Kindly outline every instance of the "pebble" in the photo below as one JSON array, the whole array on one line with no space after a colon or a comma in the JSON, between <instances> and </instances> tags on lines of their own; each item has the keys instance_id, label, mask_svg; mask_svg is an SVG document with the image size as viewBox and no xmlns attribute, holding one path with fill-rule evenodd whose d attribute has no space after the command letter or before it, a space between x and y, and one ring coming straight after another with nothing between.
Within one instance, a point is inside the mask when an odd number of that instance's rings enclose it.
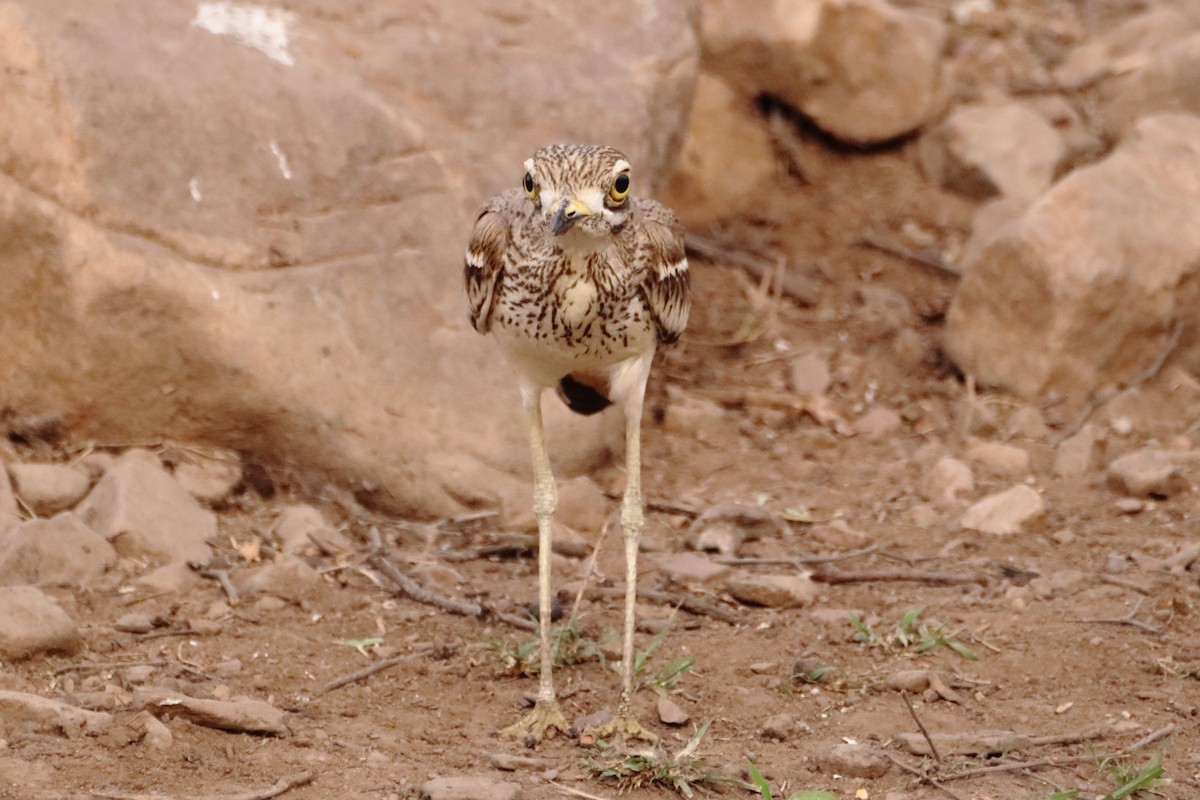
<instances>
[{"instance_id":1,"label":"pebble","mask_svg":"<svg viewBox=\"0 0 1200 800\"><path fill-rule=\"evenodd\" d=\"M517 800L521 795L521 785L488 775L462 775L458 776L437 778L426 782L421 787L421 800Z\"/></svg>"},{"instance_id":2,"label":"pebble","mask_svg":"<svg viewBox=\"0 0 1200 800\"><path fill-rule=\"evenodd\" d=\"M304 599L312 597L325 586L319 574L304 561L294 556L281 555L274 561L251 570L236 571L231 578L239 592L248 595L267 594L285 601L300 604Z\"/></svg>"},{"instance_id":3,"label":"pebble","mask_svg":"<svg viewBox=\"0 0 1200 800\"><path fill-rule=\"evenodd\" d=\"M597 533L603 528L611 510L611 502L593 479L584 475L560 482L558 486L558 500L555 516L556 521L576 531L588 533Z\"/></svg>"},{"instance_id":4,"label":"pebble","mask_svg":"<svg viewBox=\"0 0 1200 800\"><path fill-rule=\"evenodd\" d=\"M117 554L109 542L86 525L77 514L67 511L48 519L32 519L0 531L0 585L31 584L62 584L83 586L98 578L117 563Z\"/></svg>"},{"instance_id":5,"label":"pebble","mask_svg":"<svg viewBox=\"0 0 1200 800\"><path fill-rule=\"evenodd\" d=\"M1072 478L1081 477L1091 470L1098 436L1096 426L1086 425L1075 434L1062 442L1057 448L1052 469L1054 474L1059 477Z\"/></svg>"},{"instance_id":6,"label":"pebble","mask_svg":"<svg viewBox=\"0 0 1200 800\"><path fill-rule=\"evenodd\" d=\"M232 454L223 457L211 458L190 454L186 460L182 460L174 466L172 474L176 482L195 499L208 504L216 504L226 499L242 480L243 474L238 458Z\"/></svg>"},{"instance_id":7,"label":"pebble","mask_svg":"<svg viewBox=\"0 0 1200 800\"><path fill-rule=\"evenodd\" d=\"M831 382L831 374L827 361L815 352L809 352L792 361L790 373L792 390L797 394L813 396L820 396L825 394Z\"/></svg>"},{"instance_id":8,"label":"pebble","mask_svg":"<svg viewBox=\"0 0 1200 800\"><path fill-rule=\"evenodd\" d=\"M798 726L798 719L794 714L786 713L779 713L768 717L763 721L760 731L762 737L782 742L788 740L796 733Z\"/></svg>"},{"instance_id":9,"label":"pebble","mask_svg":"<svg viewBox=\"0 0 1200 800\"><path fill-rule=\"evenodd\" d=\"M173 743L173 735L167 726L147 711L141 711L125 724L138 735L141 742L153 749L161 751L169 749Z\"/></svg>"},{"instance_id":10,"label":"pebble","mask_svg":"<svg viewBox=\"0 0 1200 800\"><path fill-rule=\"evenodd\" d=\"M108 713L87 710L59 701L24 692L0 690L0 737L9 738L16 734L46 734L59 735L75 738L86 733L100 732L112 723L112 716Z\"/></svg>"},{"instance_id":11,"label":"pebble","mask_svg":"<svg viewBox=\"0 0 1200 800\"><path fill-rule=\"evenodd\" d=\"M972 440L967 446L967 456L978 465L996 474L1012 476L1028 474L1030 461L1028 452L1020 447L1001 443Z\"/></svg>"},{"instance_id":12,"label":"pebble","mask_svg":"<svg viewBox=\"0 0 1200 800\"><path fill-rule=\"evenodd\" d=\"M660 573L676 583L685 584L703 583L728 575L731 569L728 565L720 564L703 554L691 552L668 553L656 554L651 559Z\"/></svg>"},{"instance_id":13,"label":"pebble","mask_svg":"<svg viewBox=\"0 0 1200 800\"><path fill-rule=\"evenodd\" d=\"M824 771L854 778L880 778L888 772L892 764L880 750L874 746L860 743L841 743L833 746L824 754L817 756L817 765Z\"/></svg>"},{"instance_id":14,"label":"pebble","mask_svg":"<svg viewBox=\"0 0 1200 800\"><path fill-rule=\"evenodd\" d=\"M1044 416L1038 408L1026 405L1019 408L1010 415L1007 425L1007 432L1012 436L1035 441L1044 441L1050 434L1050 430L1045 421Z\"/></svg>"},{"instance_id":15,"label":"pebble","mask_svg":"<svg viewBox=\"0 0 1200 800\"><path fill-rule=\"evenodd\" d=\"M1136 497L1169 497L1187 488L1186 482L1179 473L1175 464L1168 454L1160 450L1148 448L1124 455L1116 459L1108 466L1107 475L1109 484L1115 489Z\"/></svg>"},{"instance_id":16,"label":"pebble","mask_svg":"<svg viewBox=\"0 0 1200 800\"><path fill-rule=\"evenodd\" d=\"M72 507L82 499L90 487L90 479L88 475L72 467L56 464L15 463L8 467L16 495L38 516L46 516Z\"/></svg>"},{"instance_id":17,"label":"pebble","mask_svg":"<svg viewBox=\"0 0 1200 800\"><path fill-rule=\"evenodd\" d=\"M853 433L872 441L877 441L897 431L902 426L902 420L898 412L882 406L875 406L852 423L850 428Z\"/></svg>"},{"instance_id":18,"label":"pebble","mask_svg":"<svg viewBox=\"0 0 1200 800\"><path fill-rule=\"evenodd\" d=\"M740 602L746 604L774 608L792 608L807 605L814 601L818 593L818 589L808 573L792 575L767 575L741 574L727 581L725 587L727 592Z\"/></svg>"},{"instance_id":19,"label":"pebble","mask_svg":"<svg viewBox=\"0 0 1200 800\"><path fill-rule=\"evenodd\" d=\"M184 562L173 562L164 565L136 578L132 584L137 588L150 594L183 594L195 588L200 581L199 575Z\"/></svg>"},{"instance_id":20,"label":"pebble","mask_svg":"<svg viewBox=\"0 0 1200 800\"><path fill-rule=\"evenodd\" d=\"M1071 569L1064 569L1032 579L1029 584L1029 588L1038 599L1046 599L1056 596L1064 596L1072 594L1084 583L1084 573L1079 570Z\"/></svg>"},{"instance_id":21,"label":"pebble","mask_svg":"<svg viewBox=\"0 0 1200 800\"><path fill-rule=\"evenodd\" d=\"M113 624L114 629L124 632L139 634L148 633L156 627L154 618L149 614L138 612L132 612L124 615L117 619Z\"/></svg>"},{"instance_id":22,"label":"pebble","mask_svg":"<svg viewBox=\"0 0 1200 800\"><path fill-rule=\"evenodd\" d=\"M54 600L35 587L30 586L0 587L0 656L12 660L24 659L36 654L58 652L73 653L81 646L81 638L76 626Z\"/></svg>"},{"instance_id":23,"label":"pebble","mask_svg":"<svg viewBox=\"0 0 1200 800\"><path fill-rule=\"evenodd\" d=\"M920 486L921 495L927 500L938 505L947 506L954 504L959 493L971 493L974 489L974 476L970 467L965 463L951 457L943 457L925 475Z\"/></svg>"},{"instance_id":24,"label":"pebble","mask_svg":"<svg viewBox=\"0 0 1200 800\"><path fill-rule=\"evenodd\" d=\"M0 528L3 528L6 519L11 521L19 518L19 508L6 470L0 465Z\"/></svg>"},{"instance_id":25,"label":"pebble","mask_svg":"<svg viewBox=\"0 0 1200 800\"><path fill-rule=\"evenodd\" d=\"M987 496L969 508L960 521L962 527L993 535L1007 535L1019 532L1023 524L1045 513L1045 504L1040 494L1032 488L1021 483L1003 491Z\"/></svg>"},{"instance_id":26,"label":"pebble","mask_svg":"<svg viewBox=\"0 0 1200 800\"><path fill-rule=\"evenodd\" d=\"M676 726L686 724L690 719L690 715L669 697L665 693L659 696L657 703L657 713L660 721L667 725Z\"/></svg>"},{"instance_id":27,"label":"pebble","mask_svg":"<svg viewBox=\"0 0 1200 800\"><path fill-rule=\"evenodd\" d=\"M345 536L326 520L323 514L315 507L305 504L292 504L281 509L274 523L273 532L280 542L280 546L283 552L290 555L311 555L319 551L334 552L340 551L347 552L353 549L351 543Z\"/></svg>"}]
</instances>

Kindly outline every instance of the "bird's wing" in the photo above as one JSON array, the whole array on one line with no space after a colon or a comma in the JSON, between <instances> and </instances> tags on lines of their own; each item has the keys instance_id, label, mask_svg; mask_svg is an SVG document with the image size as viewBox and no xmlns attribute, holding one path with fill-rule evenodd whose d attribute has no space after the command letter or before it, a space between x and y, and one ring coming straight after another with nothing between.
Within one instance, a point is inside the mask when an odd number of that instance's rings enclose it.
<instances>
[{"instance_id":1,"label":"bird's wing","mask_svg":"<svg viewBox=\"0 0 1200 800\"><path fill-rule=\"evenodd\" d=\"M684 229L669 209L653 201L643 200L640 233L646 268L641 288L657 329L658 338L664 345L676 341L685 329L690 311L690 276L685 251Z\"/></svg>"},{"instance_id":2,"label":"bird's wing","mask_svg":"<svg viewBox=\"0 0 1200 800\"><path fill-rule=\"evenodd\" d=\"M511 200L506 193L491 199L479 212L466 250L464 265L464 285L470 321L475 330L481 333L488 333L491 327L493 302L503 278L504 268L504 255L509 245L512 220L509 210Z\"/></svg>"}]
</instances>

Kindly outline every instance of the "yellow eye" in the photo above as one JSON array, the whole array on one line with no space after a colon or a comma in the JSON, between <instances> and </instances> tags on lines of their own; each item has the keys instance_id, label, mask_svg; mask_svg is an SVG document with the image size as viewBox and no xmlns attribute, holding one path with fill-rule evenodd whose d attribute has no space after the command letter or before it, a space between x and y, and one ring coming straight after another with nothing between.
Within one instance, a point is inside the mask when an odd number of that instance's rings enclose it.
<instances>
[{"instance_id":1,"label":"yellow eye","mask_svg":"<svg viewBox=\"0 0 1200 800\"><path fill-rule=\"evenodd\" d=\"M538 194L538 188L531 173L527 172L524 176L523 181L523 187L527 195L532 199L536 199Z\"/></svg>"},{"instance_id":2,"label":"yellow eye","mask_svg":"<svg viewBox=\"0 0 1200 800\"><path fill-rule=\"evenodd\" d=\"M615 179L608 192L608 200L614 205L620 205L627 199L630 188L630 177L628 172L621 172Z\"/></svg>"}]
</instances>

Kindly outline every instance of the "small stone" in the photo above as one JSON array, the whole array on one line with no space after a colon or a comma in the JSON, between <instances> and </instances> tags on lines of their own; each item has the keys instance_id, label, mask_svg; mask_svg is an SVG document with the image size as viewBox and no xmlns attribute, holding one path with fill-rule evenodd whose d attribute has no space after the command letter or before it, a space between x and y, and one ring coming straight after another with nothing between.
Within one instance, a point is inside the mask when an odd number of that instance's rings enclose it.
<instances>
[{"instance_id":1,"label":"small stone","mask_svg":"<svg viewBox=\"0 0 1200 800\"><path fill-rule=\"evenodd\" d=\"M146 745L153 749L162 751L170 748L173 743L173 735L168 727L147 711L142 711L129 720L125 725L140 735L140 740Z\"/></svg>"},{"instance_id":2,"label":"small stone","mask_svg":"<svg viewBox=\"0 0 1200 800\"><path fill-rule=\"evenodd\" d=\"M308 555L320 552L348 552L353 549L351 542L325 519L324 515L315 507L305 504L294 504L283 507L276 518L273 530L280 543L283 552L290 555Z\"/></svg>"},{"instance_id":3,"label":"small stone","mask_svg":"<svg viewBox=\"0 0 1200 800\"><path fill-rule=\"evenodd\" d=\"M1097 438L1097 429L1091 425L1085 425L1075 434L1062 442L1057 449L1053 466L1053 474L1059 477L1070 478L1082 477L1092 468Z\"/></svg>"},{"instance_id":4,"label":"small stone","mask_svg":"<svg viewBox=\"0 0 1200 800\"><path fill-rule=\"evenodd\" d=\"M971 468L963 462L950 457L942 457L923 478L920 488L921 494L926 500L942 506L949 506L955 503L959 492L968 493L974 491L974 477Z\"/></svg>"},{"instance_id":5,"label":"small stone","mask_svg":"<svg viewBox=\"0 0 1200 800\"><path fill-rule=\"evenodd\" d=\"M162 563L194 561L206 562L212 554L206 541L217 534L216 515L202 507L163 469L154 455L144 451L130 450L117 459L77 509L84 522L111 542L120 555L134 558L146 557Z\"/></svg>"},{"instance_id":6,"label":"small stone","mask_svg":"<svg viewBox=\"0 0 1200 800\"><path fill-rule=\"evenodd\" d=\"M449 565L438 561L415 564L410 571L410 575L422 586L442 594L452 593L468 581L463 574Z\"/></svg>"},{"instance_id":7,"label":"small stone","mask_svg":"<svg viewBox=\"0 0 1200 800\"><path fill-rule=\"evenodd\" d=\"M521 789L519 784L502 780L488 775L462 775L458 776L438 778L428 781L421 786L421 800L517 800L521 795Z\"/></svg>"},{"instance_id":8,"label":"small stone","mask_svg":"<svg viewBox=\"0 0 1200 800\"><path fill-rule=\"evenodd\" d=\"M1037 407L1025 405L1019 408L1011 414L1008 420L1007 429L1010 436L1036 441L1043 441L1049 436L1051 432L1041 411Z\"/></svg>"},{"instance_id":9,"label":"small stone","mask_svg":"<svg viewBox=\"0 0 1200 800\"><path fill-rule=\"evenodd\" d=\"M1066 545L1074 542L1077 538L1076 534L1072 531L1068 529L1062 529L1051 534L1051 538L1057 543L1061 545Z\"/></svg>"},{"instance_id":10,"label":"small stone","mask_svg":"<svg viewBox=\"0 0 1200 800\"><path fill-rule=\"evenodd\" d=\"M734 556L743 542L756 540L765 536L778 535L786 532L786 526L775 514L759 506L740 503L721 503L711 507L693 523L692 530L697 533L692 546L697 550L718 552L727 557Z\"/></svg>"},{"instance_id":11,"label":"small stone","mask_svg":"<svg viewBox=\"0 0 1200 800\"><path fill-rule=\"evenodd\" d=\"M265 702L245 697L239 697L229 700L211 700L195 698L180 693L153 687L140 687L134 691L133 704L146 710L157 716L165 715L182 718L199 725L228 731L280 735L286 733L285 712Z\"/></svg>"},{"instance_id":12,"label":"small stone","mask_svg":"<svg viewBox=\"0 0 1200 800\"><path fill-rule=\"evenodd\" d=\"M585 474L562 482L558 486L558 502L556 510L555 519L573 530L589 533L599 532L603 527L610 511L610 502L596 482Z\"/></svg>"},{"instance_id":13,"label":"small stone","mask_svg":"<svg viewBox=\"0 0 1200 800\"><path fill-rule=\"evenodd\" d=\"M184 562L171 562L136 578L133 582L134 586L143 591L153 594L167 593L176 594L183 594L194 588L200 582L200 576Z\"/></svg>"},{"instance_id":14,"label":"small stone","mask_svg":"<svg viewBox=\"0 0 1200 800\"><path fill-rule=\"evenodd\" d=\"M1058 596L1068 596L1074 593L1084 582L1084 575L1080 570L1069 569L1056 571L1050 574L1033 578L1028 585L1035 597L1043 600Z\"/></svg>"},{"instance_id":15,"label":"small stone","mask_svg":"<svg viewBox=\"0 0 1200 800\"><path fill-rule=\"evenodd\" d=\"M690 718L689 714L665 694L659 696L657 704L657 711L660 721L667 725L676 726L686 724Z\"/></svg>"},{"instance_id":16,"label":"small stone","mask_svg":"<svg viewBox=\"0 0 1200 800\"><path fill-rule=\"evenodd\" d=\"M907 513L908 519L915 526L921 528L928 528L933 526L942 516L933 505L923 503L913 506Z\"/></svg>"},{"instance_id":17,"label":"small stone","mask_svg":"<svg viewBox=\"0 0 1200 800\"><path fill-rule=\"evenodd\" d=\"M64 584L82 586L92 582L117 563L117 554L108 541L90 528L73 512L67 511L49 519L32 519L0 531L0 585L35 584Z\"/></svg>"},{"instance_id":18,"label":"small stone","mask_svg":"<svg viewBox=\"0 0 1200 800\"><path fill-rule=\"evenodd\" d=\"M0 529L6 528L6 524L19 520L19 509L7 471L0 462Z\"/></svg>"},{"instance_id":19,"label":"small stone","mask_svg":"<svg viewBox=\"0 0 1200 800\"><path fill-rule=\"evenodd\" d=\"M1136 497L1169 497L1187 488L1186 482L1178 472L1175 464L1167 453L1154 449L1143 449L1120 457L1109 465L1107 474L1110 485L1114 488Z\"/></svg>"},{"instance_id":20,"label":"small stone","mask_svg":"<svg viewBox=\"0 0 1200 800\"><path fill-rule=\"evenodd\" d=\"M216 620L192 617L187 619L188 629L192 634L200 636L215 636L220 634L223 630L223 624ZM262 598L265 599L273 599L282 604L281 608L286 606L285 602L276 598Z\"/></svg>"},{"instance_id":21,"label":"small stone","mask_svg":"<svg viewBox=\"0 0 1200 800\"><path fill-rule=\"evenodd\" d=\"M898 430L902 424L902 420L899 414L894 410L876 405L852 423L850 427L853 433L872 441L877 441Z\"/></svg>"},{"instance_id":22,"label":"small stone","mask_svg":"<svg viewBox=\"0 0 1200 800\"><path fill-rule=\"evenodd\" d=\"M16 495L39 516L47 516L72 507L82 499L90 487L90 479L88 475L72 467L56 464L16 463L8 467Z\"/></svg>"},{"instance_id":23,"label":"small stone","mask_svg":"<svg viewBox=\"0 0 1200 800\"><path fill-rule=\"evenodd\" d=\"M659 572L674 582L683 584L702 583L723 577L730 573L730 567L716 562L703 554L691 552L654 554L652 560Z\"/></svg>"},{"instance_id":24,"label":"small stone","mask_svg":"<svg viewBox=\"0 0 1200 800\"><path fill-rule=\"evenodd\" d=\"M729 580L726 584L726 591L741 603L772 608L792 608L807 605L815 600L818 590L809 572L793 575L762 575L744 574Z\"/></svg>"},{"instance_id":25,"label":"small stone","mask_svg":"<svg viewBox=\"0 0 1200 800\"><path fill-rule=\"evenodd\" d=\"M768 717L763 721L760 731L761 735L765 738L783 742L788 740L796 733L798 720L795 715L787 713L780 713Z\"/></svg>"},{"instance_id":26,"label":"small stone","mask_svg":"<svg viewBox=\"0 0 1200 800\"><path fill-rule=\"evenodd\" d=\"M1026 475L1029 471L1029 453L1021 447L999 443L973 440L967 446L967 455L976 464L995 474L1010 476Z\"/></svg>"},{"instance_id":27,"label":"small stone","mask_svg":"<svg viewBox=\"0 0 1200 800\"><path fill-rule=\"evenodd\" d=\"M218 503L227 498L242 480L243 474L240 461L236 455L228 454L212 457L205 457L189 453L188 458L174 465L172 474L176 482L195 499L211 505Z\"/></svg>"},{"instance_id":28,"label":"small stone","mask_svg":"<svg viewBox=\"0 0 1200 800\"><path fill-rule=\"evenodd\" d=\"M78 649L81 643L80 635L75 625L55 601L36 588L30 586L0 587L0 656L10 660L20 660L36 654L57 652L72 653Z\"/></svg>"},{"instance_id":29,"label":"small stone","mask_svg":"<svg viewBox=\"0 0 1200 800\"><path fill-rule=\"evenodd\" d=\"M154 617L146 613L132 612L124 615L117 619L113 624L114 629L124 632L139 634L148 633L156 627Z\"/></svg>"},{"instance_id":30,"label":"small stone","mask_svg":"<svg viewBox=\"0 0 1200 800\"><path fill-rule=\"evenodd\" d=\"M817 763L823 771L854 778L879 778L886 774L891 767L891 763L879 749L870 745L859 743L842 743L833 746L828 752L817 757Z\"/></svg>"},{"instance_id":31,"label":"small stone","mask_svg":"<svg viewBox=\"0 0 1200 800\"><path fill-rule=\"evenodd\" d=\"M268 594L280 599L297 604L312 596L324 587L321 577L316 571L301 559L288 555L282 555L273 562L254 569L235 572L231 578L238 591L247 595Z\"/></svg>"},{"instance_id":32,"label":"small stone","mask_svg":"<svg viewBox=\"0 0 1200 800\"><path fill-rule=\"evenodd\" d=\"M792 390L797 394L813 396L820 396L825 394L831 382L831 373L826 359L814 352L809 352L792 361L790 373Z\"/></svg>"},{"instance_id":33,"label":"small stone","mask_svg":"<svg viewBox=\"0 0 1200 800\"><path fill-rule=\"evenodd\" d=\"M1115 509L1120 513L1130 515L1140 513L1145 509L1147 505L1145 501L1137 498L1125 497L1117 500L1114 504Z\"/></svg>"},{"instance_id":34,"label":"small stone","mask_svg":"<svg viewBox=\"0 0 1200 800\"><path fill-rule=\"evenodd\" d=\"M1043 514L1045 510L1044 499L1032 488L1022 483L1004 491L987 496L969 508L960 521L962 527L993 535L1005 535L1018 532L1023 524Z\"/></svg>"},{"instance_id":35,"label":"small stone","mask_svg":"<svg viewBox=\"0 0 1200 800\"><path fill-rule=\"evenodd\" d=\"M63 702L23 692L0 690L0 738L8 739L17 734L45 734L60 735L74 738L86 733L100 732L112 723L112 716L108 713L85 710Z\"/></svg>"}]
</instances>

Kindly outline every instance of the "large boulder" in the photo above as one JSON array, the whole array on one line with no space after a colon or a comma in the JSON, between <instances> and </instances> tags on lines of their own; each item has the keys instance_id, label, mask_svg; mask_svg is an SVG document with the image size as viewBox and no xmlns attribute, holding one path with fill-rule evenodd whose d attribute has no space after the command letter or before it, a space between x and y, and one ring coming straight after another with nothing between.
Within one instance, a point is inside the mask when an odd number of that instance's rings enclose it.
<instances>
[{"instance_id":1,"label":"large boulder","mask_svg":"<svg viewBox=\"0 0 1200 800\"><path fill-rule=\"evenodd\" d=\"M1200 298L1200 162L1200 118L1188 115L1165 115L1144 119L1110 158L1065 177L1012 223L993 233L988 244L971 250L962 282L948 312L944 347L961 369L986 384L998 385L1030 398L1056 393L1080 403L1089 391L1131 380L1157 361L1178 331L1183 354L1200 355L1194 312Z\"/></svg>"},{"instance_id":2,"label":"large boulder","mask_svg":"<svg viewBox=\"0 0 1200 800\"><path fill-rule=\"evenodd\" d=\"M635 165L638 191L652 193L664 179L685 128L698 61L695 7L684 0L592 5L566 15L550 0L493 0L472 4L367 0L291 4L293 10L178 0L129 0L115 5L84 0L0 1L0 253L5 289L0 295L0 382L13 415L59 414L68 434L107 441L186 440L232 449L298 477L330 476L380 504L415 513L442 514L494 499L517 485L529 459L517 392L495 347L470 331L461 294L462 253L476 209L489 195L519 182L522 161L537 147L556 139L604 142L624 149ZM577 467L606 453L605 421L572 422L569 440L562 432L565 411L549 415L558 466Z\"/></svg>"},{"instance_id":3,"label":"large boulder","mask_svg":"<svg viewBox=\"0 0 1200 800\"><path fill-rule=\"evenodd\" d=\"M770 93L798 110L821 129L839 139L857 145L874 145L909 134L937 117L947 102L941 56L948 32L944 23L932 16L898 9L882 0L782 0L748 3L741 0L704 0L703 46L704 68L752 96Z\"/></svg>"}]
</instances>

